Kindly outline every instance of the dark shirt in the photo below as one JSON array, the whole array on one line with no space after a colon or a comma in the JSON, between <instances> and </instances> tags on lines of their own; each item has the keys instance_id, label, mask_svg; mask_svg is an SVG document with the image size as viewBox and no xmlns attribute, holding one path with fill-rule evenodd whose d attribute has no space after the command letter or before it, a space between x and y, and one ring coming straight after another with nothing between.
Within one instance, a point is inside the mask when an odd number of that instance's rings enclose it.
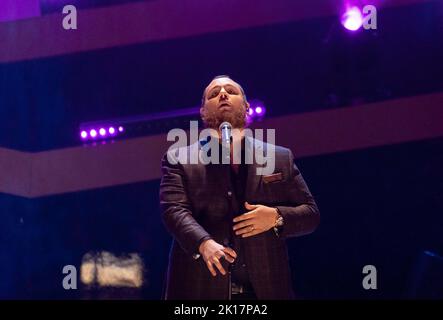
<instances>
[{"instance_id":1,"label":"dark shirt","mask_svg":"<svg viewBox=\"0 0 443 320\"><path fill-rule=\"evenodd\" d=\"M245 201L245 193L248 174L248 167L245 163L244 140L242 142L241 164L237 165L237 169L231 164L230 177L230 183L232 192L231 205L231 210L232 216L230 217L231 221L235 217L246 213L247 211L244 205ZM231 281L240 285L248 285L250 281L247 270L247 266L245 262L243 243L241 236L235 235L235 232L231 229L230 242L234 250L237 254L237 258L233 264L231 264Z\"/></svg>"},{"instance_id":2,"label":"dark shirt","mask_svg":"<svg viewBox=\"0 0 443 320\"><path fill-rule=\"evenodd\" d=\"M229 201L231 216L227 217L232 222L230 230L230 236L229 243L222 244L230 247L237 253L237 257L233 264L230 263L231 281L239 285L250 286L250 282L245 261L243 243L241 236L237 236L232 229L234 224L232 220L237 216L241 215L247 212L246 208L244 206L245 200L245 193L248 174L248 165L245 164L245 144L243 138L241 145L241 163L238 165L230 165L230 169L227 171L229 174L229 190L231 195L228 201ZM229 166L226 164L222 164L222 147L220 144L219 155L220 156L219 163L223 166ZM208 236L200 240L200 243L212 237Z\"/></svg>"},{"instance_id":3,"label":"dark shirt","mask_svg":"<svg viewBox=\"0 0 443 320\"><path fill-rule=\"evenodd\" d=\"M244 207L245 197L245 193L247 177L247 165L241 164L237 173L231 167L231 184L233 192L232 193L232 219L237 216L243 214L248 210ZM235 233L231 228L231 242L237 254L237 258L231 266L231 281L235 283L244 285L249 283L249 279L247 271L247 265L245 264L243 242L241 236L235 235Z\"/></svg>"}]
</instances>

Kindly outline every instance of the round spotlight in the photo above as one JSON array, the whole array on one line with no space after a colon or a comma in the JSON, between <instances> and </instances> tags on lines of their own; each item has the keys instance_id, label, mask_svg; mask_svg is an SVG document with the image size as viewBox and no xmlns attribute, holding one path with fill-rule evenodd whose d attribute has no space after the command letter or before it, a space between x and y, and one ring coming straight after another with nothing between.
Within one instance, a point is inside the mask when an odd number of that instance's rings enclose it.
<instances>
[{"instance_id":1,"label":"round spotlight","mask_svg":"<svg viewBox=\"0 0 443 320\"><path fill-rule=\"evenodd\" d=\"M104 128L100 128L99 132L101 136L105 136L106 134L106 130Z\"/></svg>"},{"instance_id":2,"label":"round spotlight","mask_svg":"<svg viewBox=\"0 0 443 320\"><path fill-rule=\"evenodd\" d=\"M83 132L82 130L80 135L82 139L86 139L88 134L87 133L87 132L83 130Z\"/></svg>"},{"instance_id":3,"label":"round spotlight","mask_svg":"<svg viewBox=\"0 0 443 320\"><path fill-rule=\"evenodd\" d=\"M91 129L93 130L90 130L90 135L93 139L94 138L97 136L97 131L95 129Z\"/></svg>"},{"instance_id":4,"label":"round spotlight","mask_svg":"<svg viewBox=\"0 0 443 320\"><path fill-rule=\"evenodd\" d=\"M262 107L259 106L255 108L255 113L259 114L258 115L262 114L263 110Z\"/></svg>"},{"instance_id":5,"label":"round spotlight","mask_svg":"<svg viewBox=\"0 0 443 320\"><path fill-rule=\"evenodd\" d=\"M121 126L119 126L118 130L119 132L123 132L124 130L125 129Z\"/></svg>"},{"instance_id":6,"label":"round spotlight","mask_svg":"<svg viewBox=\"0 0 443 320\"><path fill-rule=\"evenodd\" d=\"M110 127L108 130L109 134L114 134L115 132L115 128L114 127Z\"/></svg>"},{"instance_id":7,"label":"round spotlight","mask_svg":"<svg viewBox=\"0 0 443 320\"><path fill-rule=\"evenodd\" d=\"M343 26L347 29L351 31L355 31L359 29L362 26L363 20L361 12L357 7L353 7L349 9L343 14L341 22Z\"/></svg>"}]
</instances>

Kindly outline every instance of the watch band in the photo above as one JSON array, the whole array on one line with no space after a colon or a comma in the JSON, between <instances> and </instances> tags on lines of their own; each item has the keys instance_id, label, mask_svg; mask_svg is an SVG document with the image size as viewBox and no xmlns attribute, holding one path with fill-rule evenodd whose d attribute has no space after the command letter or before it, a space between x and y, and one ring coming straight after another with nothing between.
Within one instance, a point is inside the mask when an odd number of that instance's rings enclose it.
<instances>
[{"instance_id":1,"label":"watch band","mask_svg":"<svg viewBox=\"0 0 443 320\"><path fill-rule=\"evenodd\" d=\"M280 210L277 208L275 208L278 214L277 218L275 222L275 224L273 228L276 235L279 236L282 230L284 224L284 220L282 215L281 214Z\"/></svg>"}]
</instances>

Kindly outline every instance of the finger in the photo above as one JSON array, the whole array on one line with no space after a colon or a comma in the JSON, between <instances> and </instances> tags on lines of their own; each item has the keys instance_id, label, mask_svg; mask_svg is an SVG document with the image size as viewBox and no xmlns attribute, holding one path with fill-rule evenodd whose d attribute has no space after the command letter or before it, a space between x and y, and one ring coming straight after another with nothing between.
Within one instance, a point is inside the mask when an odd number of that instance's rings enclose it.
<instances>
[{"instance_id":1,"label":"finger","mask_svg":"<svg viewBox=\"0 0 443 320\"><path fill-rule=\"evenodd\" d=\"M206 262L208 269L212 275L213 276L215 277L216 276L216 272L212 265L212 264L209 260L207 261Z\"/></svg>"},{"instance_id":2,"label":"finger","mask_svg":"<svg viewBox=\"0 0 443 320\"><path fill-rule=\"evenodd\" d=\"M245 238L257 235L257 234L261 233L261 230L255 229L253 231L242 234L242 238Z\"/></svg>"},{"instance_id":3,"label":"finger","mask_svg":"<svg viewBox=\"0 0 443 320\"><path fill-rule=\"evenodd\" d=\"M250 219L255 217L256 210L253 210L236 217L232 220L235 222L237 222Z\"/></svg>"},{"instance_id":4,"label":"finger","mask_svg":"<svg viewBox=\"0 0 443 320\"><path fill-rule=\"evenodd\" d=\"M221 273L221 274L226 275L226 271L225 270L218 259L215 257L214 256L213 262L217 268Z\"/></svg>"},{"instance_id":5,"label":"finger","mask_svg":"<svg viewBox=\"0 0 443 320\"><path fill-rule=\"evenodd\" d=\"M259 205L256 205L250 204L247 202L245 202L245 208L248 210L253 210L259 207Z\"/></svg>"},{"instance_id":6,"label":"finger","mask_svg":"<svg viewBox=\"0 0 443 320\"><path fill-rule=\"evenodd\" d=\"M233 249L228 247L224 247L222 250L233 258L235 258L233 259L237 258L237 254L236 253Z\"/></svg>"},{"instance_id":7,"label":"finger","mask_svg":"<svg viewBox=\"0 0 443 320\"><path fill-rule=\"evenodd\" d=\"M248 220L237 223L233 226L233 229L234 231L251 225L253 224L253 220L250 219Z\"/></svg>"},{"instance_id":8,"label":"finger","mask_svg":"<svg viewBox=\"0 0 443 320\"><path fill-rule=\"evenodd\" d=\"M228 262L232 264L235 260L235 259L228 255L226 255L225 258Z\"/></svg>"},{"instance_id":9,"label":"finger","mask_svg":"<svg viewBox=\"0 0 443 320\"><path fill-rule=\"evenodd\" d=\"M248 225L250 226L247 226L236 231L235 234L237 235L241 235L255 231L255 229L252 225Z\"/></svg>"}]
</instances>

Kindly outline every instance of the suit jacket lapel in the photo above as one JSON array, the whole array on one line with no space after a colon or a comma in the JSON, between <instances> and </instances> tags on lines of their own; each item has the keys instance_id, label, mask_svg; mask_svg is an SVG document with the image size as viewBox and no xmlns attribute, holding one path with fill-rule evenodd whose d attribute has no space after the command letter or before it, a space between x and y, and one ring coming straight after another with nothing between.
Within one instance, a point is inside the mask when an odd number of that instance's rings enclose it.
<instances>
[{"instance_id":1,"label":"suit jacket lapel","mask_svg":"<svg viewBox=\"0 0 443 320\"><path fill-rule=\"evenodd\" d=\"M219 160L219 164L210 163L206 165L203 165L203 168L206 172L206 179L211 179L212 181L216 181L217 189L212 191L216 192L215 193L219 192L226 193L229 188L230 184L229 177L230 177L229 173L230 167L227 165L221 164L221 157ZM199 159L203 158L203 154L207 154L210 147L209 138L208 136L206 139L201 139L199 142ZM210 157L210 150L208 155ZM220 158L220 152L219 155Z\"/></svg>"},{"instance_id":2,"label":"suit jacket lapel","mask_svg":"<svg viewBox=\"0 0 443 320\"><path fill-rule=\"evenodd\" d=\"M247 201L253 204L255 201L255 195L262 186L262 175L257 175L257 168L262 167L262 165L257 164L255 157L256 148L258 152L262 152L263 148L262 143L256 143L257 140L250 137L245 137L245 146L246 152L251 152L253 163L248 165L248 176L246 186L246 190L245 197Z\"/></svg>"}]
</instances>

